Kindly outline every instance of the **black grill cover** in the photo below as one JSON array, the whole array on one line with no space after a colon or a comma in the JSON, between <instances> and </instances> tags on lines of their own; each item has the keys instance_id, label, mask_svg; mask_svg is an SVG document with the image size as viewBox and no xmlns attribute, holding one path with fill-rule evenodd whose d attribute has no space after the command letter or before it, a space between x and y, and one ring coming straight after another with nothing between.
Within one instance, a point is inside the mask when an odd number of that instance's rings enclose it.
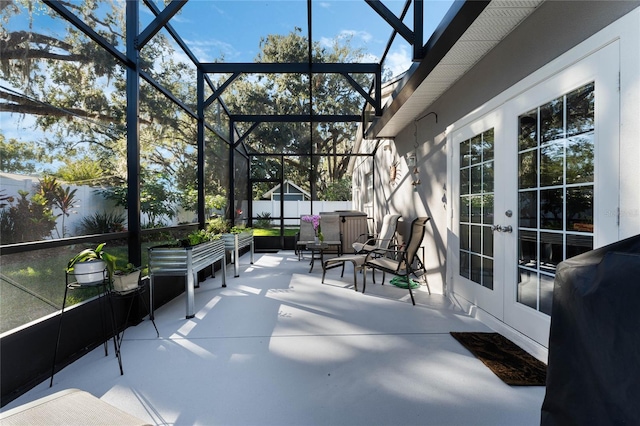
<instances>
[{"instance_id":1,"label":"black grill cover","mask_svg":"<svg viewBox=\"0 0 640 426\"><path fill-rule=\"evenodd\" d=\"M640 235L588 252L560 263L555 278L551 321L546 392L542 407L541 422L542 426L559 425L640 425Z\"/></svg>"}]
</instances>

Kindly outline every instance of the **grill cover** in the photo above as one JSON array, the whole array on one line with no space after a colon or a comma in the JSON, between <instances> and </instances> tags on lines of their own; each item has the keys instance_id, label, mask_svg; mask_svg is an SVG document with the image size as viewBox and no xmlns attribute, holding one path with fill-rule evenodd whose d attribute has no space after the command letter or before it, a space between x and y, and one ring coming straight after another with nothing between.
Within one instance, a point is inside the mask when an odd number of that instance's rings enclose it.
<instances>
[{"instance_id":1,"label":"grill cover","mask_svg":"<svg viewBox=\"0 0 640 426\"><path fill-rule=\"evenodd\" d=\"M559 263L555 280L549 344L549 352L546 391L541 414L541 425L613 425L640 425L640 235L634 237L583 254Z\"/></svg>"}]
</instances>

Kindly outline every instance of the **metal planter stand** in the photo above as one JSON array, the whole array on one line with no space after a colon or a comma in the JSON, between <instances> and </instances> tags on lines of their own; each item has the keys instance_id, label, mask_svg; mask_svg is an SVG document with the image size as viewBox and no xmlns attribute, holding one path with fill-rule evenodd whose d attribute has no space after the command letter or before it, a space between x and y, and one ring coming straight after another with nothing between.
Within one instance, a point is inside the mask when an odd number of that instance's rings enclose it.
<instances>
[{"instance_id":1,"label":"metal planter stand","mask_svg":"<svg viewBox=\"0 0 640 426\"><path fill-rule=\"evenodd\" d=\"M119 366L120 374L123 375L123 371L121 355L119 344L118 333L116 333L115 317L111 295L108 271L106 268L101 271L102 279L96 281L80 282L84 279L77 277L95 276L95 272L90 272L86 274L76 273L72 274L65 270L65 290L61 312L51 372L50 386L52 388L55 371L57 357L62 329L63 318L65 310L68 292L70 290L99 288L98 301L100 308L100 318L103 334L105 338L103 344L105 352L105 356L108 356L108 335L105 320L105 303L109 303L114 349ZM73 281L70 282L70 276ZM104 301L105 297L108 301Z\"/></svg>"},{"instance_id":2,"label":"metal planter stand","mask_svg":"<svg viewBox=\"0 0 640 426\"><path fill-rule=\"evenodd\" d=\"M254 264L254 245L253 232L243 232L238 234L230 233L222 234L226 250L231 252L231 261L234 265L234 277L239 277L239 249L250 246L251 259L249 263Z\"/></svg>"},{"instance_id":3,"label":"metal planter stand","mask_svg":"<svg viewBox=\"0 0 640 426\"><path fill-rule=\"evenodd\" d=\"M154 319L154 279L155 275L166 276L186 276L186 318L189 319L195 316L194 300L195 296L195 287L197 280L197 273L218 260L222 260L222 287L226 287L226 266L225 245L223 239L186 247L158 246L149 248L150 306L150 318Z\"/></svg>"}]
</instances>

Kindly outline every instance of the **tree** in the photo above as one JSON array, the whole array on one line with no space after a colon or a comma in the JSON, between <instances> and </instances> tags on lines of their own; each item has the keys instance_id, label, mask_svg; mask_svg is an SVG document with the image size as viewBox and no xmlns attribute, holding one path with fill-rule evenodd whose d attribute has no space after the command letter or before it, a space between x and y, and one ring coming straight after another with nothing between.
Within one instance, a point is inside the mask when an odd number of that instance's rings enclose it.
<instances>
[{"instance_id":1,"label":"tree","mask_svg":"<svg viewBox=\"0 0 640 426\"><path fill-rule=\"evenodd\" d=\"M311 128L308 123L263 123L251 133L248 144L251 151L258 153L286 153L286 177L307 190L311 189L310 180L314 180L317 193L323 193L329 184L345 176L356 128L350 123L322 123ZM313 101L309 92L309 76L296 74L271 74L267 75L243 75L230 86L230 91L223 94L225 101L232 112L258 114L308 114L312 106L315 114L359 114L363 105L363 100L344 77L338 74L328 74L314 75L312 81ZM256 61L265 63L308 62L308 39L301 34L301 29L297 28L286 35L270 35L262 39ZM351 48L349 39L343 41L335 40L331 48L323 48L317 41L313 46L313 62L339 63L358 62L364 58L363 50ZM312 153L327 154L321 165L316 167L317 176L309 177L309 163L304 155ZM268 174L273 165L268 157L253 157L252 170L258 169L257 173ZM364 88L371 80L365 75L353 75L354 79ZM244 132L248 129L247 123L238 125ZM313 198L317 198L317 194L312 194ZM342 154L333 156L329 154Z\"/></svg>"},{"instance_id":2,"label":"tree","mask_svg":"<svg viewBox=\"0 0 640 426\"><path fill-rule=\"evenodd\" d=\"M158 227L166 225L165 219L171 220L176 216L175 203L177 199L176 191L172 189L172 185L162 173L154 172L143 169L141 173L141 179L144 183L141 186L140 203L142 212L147 215L148 220L147 227ZM127 186L115 186L99 190L99 193L108 199L115 201L116 205L127 208Z\"/></svg>"},{"instance_id":3,"label":"tree","mask_svg":"<svg viewBox=\"0 0 640 426\"><path fill-rule=\"evenodd\" d=\"M7 142L3 134L0 132L0 171L7 173L17 173L32 174L36 172L36 162L47 161L48 157L44 153L44 149L37 147L35 143L19 141L13 138Z\"/></svg>"}]
</instances>

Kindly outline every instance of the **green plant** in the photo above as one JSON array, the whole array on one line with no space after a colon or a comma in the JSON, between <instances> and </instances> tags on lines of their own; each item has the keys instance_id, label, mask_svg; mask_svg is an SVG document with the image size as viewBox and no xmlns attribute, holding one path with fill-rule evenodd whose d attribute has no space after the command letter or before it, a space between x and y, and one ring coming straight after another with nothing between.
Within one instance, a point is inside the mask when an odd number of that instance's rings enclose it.
<instances>
[{"instance_id":1,"label":"green plant","mask_svg":"<svg viewBox=\"0 0 640 426\"><path fill-rule=\"evenodd\" d=\"M230 228L230 224L228 220L220 216L211 219L207 222L206 229L209 233L214 234L219 234L228 233Z\"/></svg>"},{"instance_id":2,"label":"green plant","mask_svg":"<svg viewBox=\"0 0 640 426\"><path fill-rule=\"evenodd\" d=\"M83 235L88 235L106 233L121 232L126 230L124 224L126 220L126 216L124 213L114 212L107 212L105 211L101 213L97 212L92 215L84 217L81 221L79 227Z\"/></svg>"},{"instance_id":3,"label":"green plant","mask_svg":"<svg viewBox=\"0 0 640 426\"><path fill-rule=\"evenodd\" d=\"M264 212L257 215L257 219L255 225L256 227L261 228L270 228L271 226L271 213L269 212Z\"/></svg>"},{"instance_id":4,"label":"green plant","mask_svg":"<svg viewBox=\"0 0 640 426\"><path fill-rule=\"evenodd\" d=\"M191 246L214 240L214 234L204 229L203 229L193 231L187 235L188 242Z\"/></svg>"},{"instance_id":5,"label":"green plant","mask_svg":"<svg viewBox=\"0 0 640 426\"><path fill-rule=\"evenodd\" d=\"M19 198L9 197L3 197L3 201L8 201L0 212L0 244L9 244L33 241L38 241L50 236L56 225L56 219L49 206L47 199L38 193L32 195L30 199L26 199L30 192L22 190L18 190Z\"/></svg>"},{"instance_id":6,"label":"green plant","mask_svg":"<svg viewBox=\"0 0 640 426\"><path fill-rule=\"evenodd\" d=\"M83 250L77 254L68 261L67 268L67 272L72 272L76 264L82 262L86 262L98 260L104 260L107 264L108 269L109 267L109 263L116 261L109 258L113 257L104 252L104 247L107 243L101 243L94 249L89 248Z\"/></svg>"},{"instance_id":7,"label":"green plant","mask_svg":"<svg viewBox=\"0 0 640 426\"><path fill-rule=\"evenodd\" d=\"M243 225L236 225L238 226L233 226L229 231L229 233L235 234L239 234L243 232L251 231L252 229Z\"/></svg>"}]
</instances>

